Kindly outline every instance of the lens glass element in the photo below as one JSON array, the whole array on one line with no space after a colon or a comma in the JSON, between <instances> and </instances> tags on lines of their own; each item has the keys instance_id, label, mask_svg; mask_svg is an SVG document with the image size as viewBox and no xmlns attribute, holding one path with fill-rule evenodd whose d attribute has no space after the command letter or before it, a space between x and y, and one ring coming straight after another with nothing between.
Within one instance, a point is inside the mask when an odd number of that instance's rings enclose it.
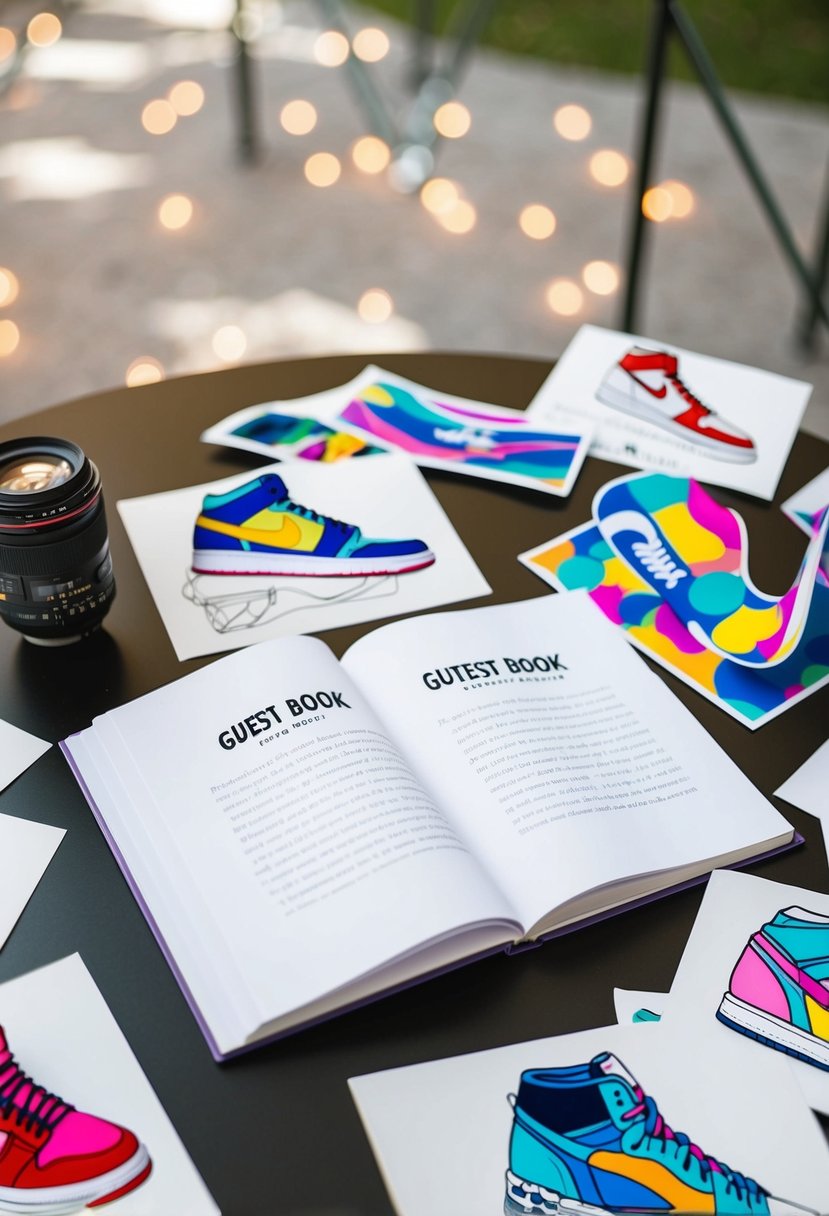
<instances>
[{"instance_id":1,"label":"lens glass element","mask_svg":"<svg viewBox=\"0 0 829 1216\"><path fill-rule=\"evenodd\" d=\"M73 474L73 468L65 459L47 454L38 453L9 463L0 468L0 492L28 494L58 487L70 479Z\"/></svg>"}]
</instances>

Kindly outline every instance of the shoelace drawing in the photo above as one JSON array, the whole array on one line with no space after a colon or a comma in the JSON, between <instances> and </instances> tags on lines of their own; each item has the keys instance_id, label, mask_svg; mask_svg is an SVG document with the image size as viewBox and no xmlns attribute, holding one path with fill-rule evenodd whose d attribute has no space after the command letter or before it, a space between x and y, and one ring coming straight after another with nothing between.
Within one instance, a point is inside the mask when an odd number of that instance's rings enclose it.
<instances>
[{"instance_id":1,"label":"shoelace drawing","mask_svg":"<svg viewBox=\"0 0 829 1216\"><path fill-rule=\"evenodd\" d=\"M0 1116L14 1115L24 1130L50 1131L74 1108L56 1095L37 1085L17 1064L12 1056L0 1068ZM27 1086L29 1091L21 1102L14 1101Z\"/></svg>"},{"instance_id":2,"label":"shoelace drawing","mask_svg":"<svg viewBox=\"0 0 829 1216\"><path fill-rule=\"evenodd\" d=\"M661 1152L673 1155L679 1168L686 1173L692 1173L696 1168L705 1180L713 1173L719 1173L726 1179L728 1190L732 1190L739 1199L749 1198L756 1201L769 1194L755 1180L741 1174L715 1158L708 1155L684 1133L674 1131L662 1117L653 1099L642 1093L640 1103L622 1116L623 1120L630 1121L643 1115L643 1138L647 1138Z\"/></svg>"},{"instance_id":3,"label":"shoelace drawing","mask_svg":"<svg viewBox=\"0 0 829 1216\"><path fill-rule=\"evenodd\" d=\"M673 590L680 579L687 576L687 571L679 567L669 555L664 545L657 540L649 541L637 541L632 544L633 552L655 579L666 582L666 590Z\"/></svg>"},{"instance_id":4,"label":"shoelace drawing","mask_svg":"<svg viewBox=\"0 0 829 1216\"><path fill-rule=\"evenodd\" d=\"M328 524L344 533L353 526L341 521L324 515L302 505L294 502L288 496L277 497L278 491L272 487L270 493L277 498L277 506L316 523L323 525Z\"/></svg>"},{"instance_id":5,"label":"shoelace drawing","mask_svg":"<svg viewBox=\"0 0 829 1216\"><path fill-rule=\"evenodd\" d=\"M704 404L684 383L677 374L668 374L668 378L676 390L695 410L699 411L699 415L708 415L712 413L711 409Z\"/></svg>"}]
</instances>

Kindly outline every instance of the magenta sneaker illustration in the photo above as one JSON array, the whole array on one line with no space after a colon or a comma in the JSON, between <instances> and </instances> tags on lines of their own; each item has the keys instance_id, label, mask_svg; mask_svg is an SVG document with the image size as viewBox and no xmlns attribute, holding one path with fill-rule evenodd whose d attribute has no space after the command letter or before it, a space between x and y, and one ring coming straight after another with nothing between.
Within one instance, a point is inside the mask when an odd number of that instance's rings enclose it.
<instances>
[{"instance_id":1,"label":"magenta sneaker illustration","mask_svg":"<svg viewBox=\"0 0 829 1216\"><path fill-rule=\"evenodd\" d=\"M147 1179L153 1167L148 1152L131 1131L98 1117L80 1112L36 1083L16 1063L8 1047L4 1031L0 1027L0 1212L35 1213L39 1216L59 1216L111 1202L131 1192Z\"/></svg>"},{"instance_id":2,"label":"magenta sneaker illustration","mask_svg":"<svg viewBox=\"0 0 829 1216\"><path fill-rule=\"evenodd\" d=\"M741 463L750 463L756 460L757 454L753 439L710 409L679 378L677 357L666 351L655 351L633 346L607 373L596 391L596 396L602 403L654 424L689 442L713 458Z\"/></svg>"},{"instance_id":3,"label":"magenta sneaker illustration","mask_svg":"<svg viewBox=\"0 0 829 1216\"><path fill-rule=\"evenodd\" d=\"M797 907L781 910L749 939L731 975L728 990L723 997L716 1016L723 1024L765 1045L829 1072L829 917Z\"/></svg>"}]
</instances>

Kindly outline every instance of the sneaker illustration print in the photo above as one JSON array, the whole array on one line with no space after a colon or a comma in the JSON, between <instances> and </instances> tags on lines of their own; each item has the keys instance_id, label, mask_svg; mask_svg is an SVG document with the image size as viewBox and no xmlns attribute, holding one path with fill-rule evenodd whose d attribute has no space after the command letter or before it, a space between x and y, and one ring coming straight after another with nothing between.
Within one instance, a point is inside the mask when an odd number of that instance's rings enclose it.
<instances>
[{"instance_id":1,"label":"sneaker illustration print","mask_svg":"<svg viewBox=\"0 0 829 1216\"><path fill-rule=\"evenodd\" d=\"M93 1115L82 1113L32 1080L16 1063L0 1027L0 1212L35 1213L39 1216L59 1216L113 1202L136 1189L149 1177L152 1165L147 1149L130 1130Z\"/></svg>"},{"instance_id":2,"label":"sneaker illustration print","mask_svg":"<svg viewBox=\"0 0 829 1216\"><path fill-rule=\"evenodd\" d=\"M421 539L373 539L364 536L360 528L291 501L284 480L268 472L224 494L206 494L194 526L192 570L200 574L358 577L407 573L433 565L436 556Z\"/></svg>"},{"instance_id":3,"label":"sneaker illustration print","mask_svg":"<svg viewBox=\"0 0 829 1216\"><path fill-rule=\"evenodd\" d=\"M815 1210L773 1196L757 1182L704 1152L683 1133L674 1131L622 1062L610 1053L601 1053L586 1063L564 1067L523 1071L517 1095L510 1095L513 1117L503 1212L505 1216L663 1216L673 1213L715 1216L820 1216Z\"/></svg>"},{"instance_id":4,"label":"sneaker illustration print","mask_svg":"<svg viewBox=\"0 0 829 1216\"><path fill-rule=\"evenodd\" d=\"M798 907L791 907L779 911L750 938L736 963L716 1015L724 1025L764 1045L825 1071L829 1071L829 917Z\"/></svg>"},{"instance_id":5,"label":"sneaker illustration print","mask_svg":"<svg viewBox=\"0 0 829 1216\"><path fill-rule=\"evenodd\" d=\"M650 350L636 346L626 352L609 370L596 390L596 397L604 404L653 424L690 443L702 453L716 459L741 463L751 463L757 459L756 446L752 438L706 405L687 387L679 375L678 357L666 351Z\"/></svg>"}]
</instances>

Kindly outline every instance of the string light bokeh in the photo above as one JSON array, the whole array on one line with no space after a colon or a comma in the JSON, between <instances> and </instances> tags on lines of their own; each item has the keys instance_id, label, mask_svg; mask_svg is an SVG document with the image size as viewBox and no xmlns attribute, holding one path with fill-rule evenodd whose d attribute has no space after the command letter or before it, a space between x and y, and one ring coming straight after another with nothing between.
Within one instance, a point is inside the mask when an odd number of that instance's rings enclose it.
<instances>
[{"instance_id":1,"label":"string light bokeh","mask_svg":"<svg viewBox=\"0 0 829 1216\"><path fill-rule=\"evenodd\" d=\"M283 91L270 100L270 122L263 122L280 185L308 190L309 225L326 240L339 229L339 208L364 204L359 244L353 239L339 252L361 249L354 266L372 258L371 243L380 209L405 218L403 244L426 240L431 248L444 251L446 273L451 274L453 256L461 268L471 256L485 267L489 248L508 239L509 228L526 251L536 245L533 286L526 287L526 305L553 335L562 324L606 318L603 301L619 292L618 239L597 232L593 249L572 246L591 198L623 187L630 181L630 158L611 142L619 136L578 100L565 101L536 115L535 124L546 131L546 145L533 183L520 198L521 181L510 174L509 149L504 147L500 196L480 192L469 174L461 146L473 128L474 102L465 96L447 97L448 85L434 92L434 109L419 118L424 139L382 139L364 115L356 114L358 133L338 140L331 119L339 118L355 64L346 65L350 56L369 67L397 54L399 71L402 51L380 27L366 26L349 35L338 29L309 30L300 50L309 71L305 96L299 71L276 83ZM269 351L261 344L280 326L266 324L255 308L207 303L217 280L209 268L183 262L181 281L207 293L198 308L178 310L190 349L199 340L203 365L235 363ZM209 190L199 197L183 192L188 175L172 172L162 179L149 204L155 223L144 229L151 241L167 240L166 248L175 259L179 250L200 250L200 241L218 220ZM171 136L183 122L198 122L212 105L211 123L226 100L197 77L194 64L182 78L149 81L136 106L142 130L152 137ZM404 302L410 292L394 259L379 258L380 281L351 295L350 309L355 321L381 329L405 321ZM655 223L690 219L696 212L696 195L686 183L673 176L653 185L642 201L644 214ZM169 338L160 342L158 354L136 354L120 374L133 387L184 370L169 351ZM44 46L61 35L60 22L40 13L31 31ZM6 315L2 352L5 358L21 348L20 319ZM0 308L9 309L19 294L18 278L0 267ZM11 93L7 109L38 103L35 81L23 81ZM575 210L557 198L557 183L566 176L571 199L577 181L586 205ZM17 50L15 33L0 26L0 61ZM342 74L329 93L316 83L329 72ZM185 135L176 132L171 143L186 155ZM245 33L267 39L266 22ZM484 124L473 142L477 146L488 137ZM149 156L154 156L155 139L146 141ZM140 345L152 350L150 333ZM320 131L328 147L319 148Z\"/></svg>"}]
</instances>

